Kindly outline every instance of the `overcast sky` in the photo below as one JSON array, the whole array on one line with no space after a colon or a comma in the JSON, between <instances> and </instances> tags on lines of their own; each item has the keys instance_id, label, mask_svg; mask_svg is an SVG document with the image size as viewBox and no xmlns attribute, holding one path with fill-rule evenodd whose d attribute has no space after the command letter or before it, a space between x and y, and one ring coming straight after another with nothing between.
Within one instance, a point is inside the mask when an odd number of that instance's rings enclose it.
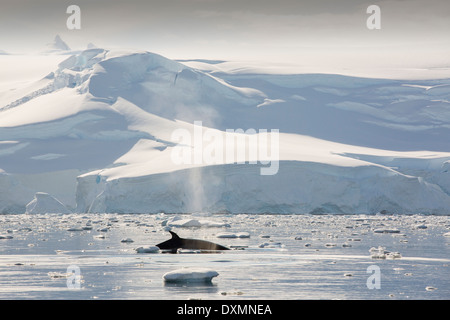
<instances>
[{"instance_id":1,"label":"overcast sky","mask_svg":"<svg viewBox=\"0 0 450 320\"><path fill-rule=\"evenodd\" d=\"M1 0L0 5L0 50L19 52L41 49L58 34L74 49L85 48L89 41L101 47L121 47L141 49L159 53L172 58L201 58L220 59L253 58L272 60L296 60L302 53L327 52L351 52L361 54L376 51L397 54L415 51L434 57L450 54L450 0L317 0L313 1L291 0L137 0L120 1L110 0ZM369 30L366 26L367 15L366 10L371 3L381 7L381 30ZM81 7L81 30L68 30L65 23L69 16L65 11L72 3Z\"/></svg>"}]
</instances>

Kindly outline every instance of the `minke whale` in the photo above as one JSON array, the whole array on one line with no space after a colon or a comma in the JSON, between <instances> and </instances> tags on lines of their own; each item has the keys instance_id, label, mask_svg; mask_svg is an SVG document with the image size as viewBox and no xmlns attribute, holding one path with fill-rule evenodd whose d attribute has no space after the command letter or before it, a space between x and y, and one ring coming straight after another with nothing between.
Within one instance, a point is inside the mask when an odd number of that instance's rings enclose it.
<instances>
[{"instance_id":1,"label":"minke whale","mask_svg":"<svg viewBox=\"0 0 450 320\"><path fill-rule=\"evenodd\" d=\"M179 237L175 232L169 231L172 236L172 238L156 245L158 247L162 250L168 250L173 253L176 253L178 249L182 249L203 250L207 251L222 250L231 250L224 246L211 242L203 240L191 239L186 239Z\"/></svg>"}]
</instances>

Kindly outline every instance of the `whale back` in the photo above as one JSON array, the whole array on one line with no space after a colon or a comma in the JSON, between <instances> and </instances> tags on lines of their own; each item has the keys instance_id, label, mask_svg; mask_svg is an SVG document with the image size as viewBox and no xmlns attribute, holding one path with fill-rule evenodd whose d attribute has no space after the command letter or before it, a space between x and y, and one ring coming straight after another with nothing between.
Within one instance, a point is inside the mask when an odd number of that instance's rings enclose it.
<instances>
[{"instance_id":1,"label":"whale back","mask_svg":"<svg viewBox=\"0 0 450 320\"><path fill-rule=\"evenodd\" d=\"M162 250L170 250L175 253L179 249L208 250L206 251L223 250L230 250L226 247L209 241L194 239L185 239L178 236L175 232L169 231L172 237L170 239L156 245L158 247Z\"/></svg>"}]
</instances>

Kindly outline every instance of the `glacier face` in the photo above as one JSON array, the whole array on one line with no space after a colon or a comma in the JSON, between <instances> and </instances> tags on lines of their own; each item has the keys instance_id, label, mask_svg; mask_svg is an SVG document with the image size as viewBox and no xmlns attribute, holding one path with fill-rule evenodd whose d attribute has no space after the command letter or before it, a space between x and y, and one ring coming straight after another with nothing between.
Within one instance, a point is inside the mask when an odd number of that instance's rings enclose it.
<instances>
[{"instance_id":1,"label":"glacier face","mask_svg":"<svg viewBox=\"0 0 450 320\"><path fill-rule=\"evenodd\" d=\"M237 165L207 166L132 178L122 178L98 182L97 176L89 175L79 178L77 193L78 210L85 212L108 212L127 213L131 212L152 213L163 212L174 213L197 212L236 213L374 213L382 211L402 213L418 213L447 214L450 203L450 197L436 185L425 182L420 178L408 176L375 166L359 167L343 167L326 164L310 163L298 161L280 162L280 171L274 176L260 176L258 167L250 167L246 165Z\"/></svg>"},{"instance_id":2,"label":"glacier face","mask_svg":"<svg viewBox=\"0 0 450 320\"><path fill-rule=\"evenodd\" d=\"M200 70L149 52L118 52L95 48L68 57L45 77L22 86L13 92L0 92L0 213L24 212L26 206L37 192L47 192L76 212L163 212L336 213L374 213L378 212L450 214L450 144L450 80L400 80L360 78L337 75L313 74L290 75L233 73ZM227 129L279 129L279 170L274 176L261 176L261 165L229 163L198 164L190 163L180 165L173 162L173 150L181 143L173 139L173 132L179 128L194 132L193 121L200 121L220 136ZM188 143L185 148L196 147Z\"/></svg>"}]
</instances>

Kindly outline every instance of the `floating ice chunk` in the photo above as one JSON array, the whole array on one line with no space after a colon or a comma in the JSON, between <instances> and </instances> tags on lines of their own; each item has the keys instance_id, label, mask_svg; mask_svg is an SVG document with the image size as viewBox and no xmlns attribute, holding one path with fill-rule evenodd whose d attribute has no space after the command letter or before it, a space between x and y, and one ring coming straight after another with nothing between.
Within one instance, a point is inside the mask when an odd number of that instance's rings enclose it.
<instances>
[{"instance_id":1,"label":"floating ice chunk","mask_svg":"<svg viewBox=\"0 0 450 320\"><path fill-rule=\"evenodd\" d=\"M0 239L13 239L13 236L4 235L0 235Z\"/></svg>"},{"instance_id":2,"label":"floating ice chunk","mask_svg":"<svg viewBox=\"0 0 450 320\"><path fill-rule=\"evenodd\" d=\"M415 229L427 229L428 228L427 225L423 224L419 224L415 226Z\"/></svg>"},{"instance_id":3,"label":"floating ice chunk","mask_svg":"<svg viewBox=\"0 0 450 320\"><path fill-rule=\"evenodd\" d=\"M394 228L378 228L373 230L374 233L399 233L400 231L398 229Z\"/></svg>"},{"instance_id":4,"label":"floating ice chunk","mask_svg":"<svg viewBox=\"0 0 450 320\"><path fill-rule=\"evenodd\" d=\"M200 220L196 219L188 218L183 219L183 218L177 216L170 219L166 221L166 223L163 222L163 226L173 227L186 228L193 228L208 227L206 228L213 227L219 227L217 228L224 227L229 227L229 224L223 222L219 222L208 220Z\"/></svg>"},{"instance_id":5,"label":"floating ice chunk","mask_svg":"<svg viewBox=\"0 0 450 320\"><path fill-rule=\"evenodd\" d=\"M390 252L385 250L387 248L379 246L378 248L373 247L369 249L369 251L371 254L371 258L374 259L386 259L386 254Z\"/></svg>"},{"instance_id":6,"label":"floating ice chunk","mask_svg":"<svg viewBox=\"0 0 450 320\"><path fill-rule=\"evenodd\" d=\"M177 253L180 254L197 254L202 252L201 250L193 249L181 249L181 248L177 250Z\"/></svg>"},{"instance_id":7,"label":"floating ice chunk","mask_svg":"<svg viewBox=\"0 0 450 320\"><path fill-rule=\"evenodd\" d=\"M262 248L283 248L285 247L284 244L283 244L279 242L266 242L261 244L257 247Z\"/></svg>"},{"instance_id":8,"label":"floating ice chunk","mask_svg":"<svg viewBox=\"0 0 450 320\"><path fill-rule=\"evenodd\" d=\"M237 238L237 237L235 233L227 232L223 232L216 234L216 237L219 238Z\"/></svg>"},{"instance_id":9,"label":"floating ice chunk","mask_svg":"<svg viewBox=\"0 0 450 320\"><path fill-rule=\"evenodd\" d=\"M386 254L377 252L373 253L371 255L372 260L373 259L386 259Z\"/></svg>"},{"instance_id":10,"label":"floating ice chunk","mask_svg":"<svg viewBox=\"0 0 450 320\"><path fill-rule=\"evenodd\" d=\"M67 231L75 232L79 231L83 231L83 228L79 227L70 227L72 228L68 228Z\"/></svg>"},{"instance_id":11,"label":"floating ice chunk","mask_svg":"<svg viewBox=\"0 0 450 320\"><path fill-rule=\"evenodd\" d=\"M130 238L125 238L120 240L122 241L120 242L125 243L131 243L135 241Z\"/></svg>"},{"instance_id":12,"label":"floating ice chunk","mask_svg":"<svg viewBox=\"0 0 450 320\"><path fill-rule=\"evenodd\" d=\"M227 292L223 291L225 292L221 292L219 293L223 296L230 295L237 295L239 296L244 294L244 293L240 291L228 292Z\"/></svg>"},{"instance_id":13,"label":"floating ice chunk","mask_svg":"<svg viewBox=\"0 0 450 320\"><path fill-rule=\"evenodd\" d=\"M293 239L298 240L302 240L302 237L298 236L297 236Z\"/></svg>"},{"instance_id":14,"label":"floating ice chunk","mask_svg":"<svg viewBox=\"0 0 450 320\"><path fill-rule=\"evenodd\" d=\"M428 291L433 291L438 289L436 288L431 286L427 286L425 289Z\"/></svg>"},{"instance_id":15,"label":"floating ice chunk","mask_svg":"<svg viewBox=\"0 0 450 320\"><path fill-rule=\"evenodd\" d=\"M221 232L216 235L217 238L250 238L250 234L247 232L231 233L233 232Z\"/></svg>"},{"instance_id":16,"label":"floating ice chunk","mask_svg":"<svg viewBox=\"0 0 450 320\"><path fill-rule=\"evenodd\" d=\"M244 250L249 247L245 245L231 245L230 248L234 250Z\"/></svg>"},{"instance_id":17,"label":"floating ice chunk","mask_svg":"<svg viewBox=\"0 0 450 320\"><path fill-rule=\"evenodd\" d=\"M450 232L448 232L443 235L446 237L450 237Z\"/></svg>"},{"instance_id":18,"label":"floating ice chunk","mask_svg":"<svg viewBox=\"0 0 450 320\"><path fill-rule=\"evenodd\" d=\"M186 228L193 227L201 227L202 225L198 220L194 219L175 219L171 221L168 221L166 225L172 227L182 227Z\"/></svg>"},{"instance_id":19,"label":"floating ice chunk","mask_svg":"<svg viewBox=\"0 0 450 320\"><path fill-rule=\"evenodd\" d=\"M159 248L155 246L150 246L148 247L139 247L134 250L138 253L155 253L159 252Z\"/></svg>"},{"instance_id":20,"label":"floating ice chunk","mask_svg":"<svg viewBox=\"0 0 450 320\"><path fill-rule=\"evenodd\" d=\"M74 273L70 273L54 272L48 272L48 276L50 276L50 278L55 279L63 278L67 278L74 275L72 274Z\"/></svg>"},{"instance_id":21,"label":"floating ice chunk","mask_svg":"<svg viewBox=\"0 0 450 320\"><path fill-rule=\"evenodd\" d=\"M207 283L212 281L212 277L213 278L219 275L219 273L213 270L205 268L184 268L169 272L163 275L164 281L169 282L203 282Z\"/></svg>"},{"instance_id":22,"label":"floating ice chunk","mask_svg":"<svg viewBox=\"0 0 450 320\"><path fill-rule=\"evenodd\" d=\"M384 252L386 248L381 246L377 247L378 248L374 247L371 247L369 250L369 252L378 252L382 251Z\"/></svg>"},{"instance_id":23,"label":"floating ice chunk","mask_svg":"<svg viewBox=\"0 0 450 320\"><path fill-rule=\"evenodd\" d=\"M352 247L352 245L347 243L343 243L345 244L342 244L342 247L346 248L347 247Z\"/></svg>"},{"instance_id":24,"label":"floating ice chunk","mask_svg":"<svg viewBox=\"0 0 450 320\"><path fill-rule=\"evenodd\" d=\"M240 232L236 234L238 238L250 238L250 234L247 232Z\"/></svg>"},{"instance_id":25,"label":"floating ice chunk","mask_svg":"<svg viewBox=\"0 0 450 320\"><path fill-rule=\"evenodd\" d=\"M400 253L398 252L390 252L386 254L386 258L391 259L398 259L402 257Z\"/></svg>"}]
</instances>

